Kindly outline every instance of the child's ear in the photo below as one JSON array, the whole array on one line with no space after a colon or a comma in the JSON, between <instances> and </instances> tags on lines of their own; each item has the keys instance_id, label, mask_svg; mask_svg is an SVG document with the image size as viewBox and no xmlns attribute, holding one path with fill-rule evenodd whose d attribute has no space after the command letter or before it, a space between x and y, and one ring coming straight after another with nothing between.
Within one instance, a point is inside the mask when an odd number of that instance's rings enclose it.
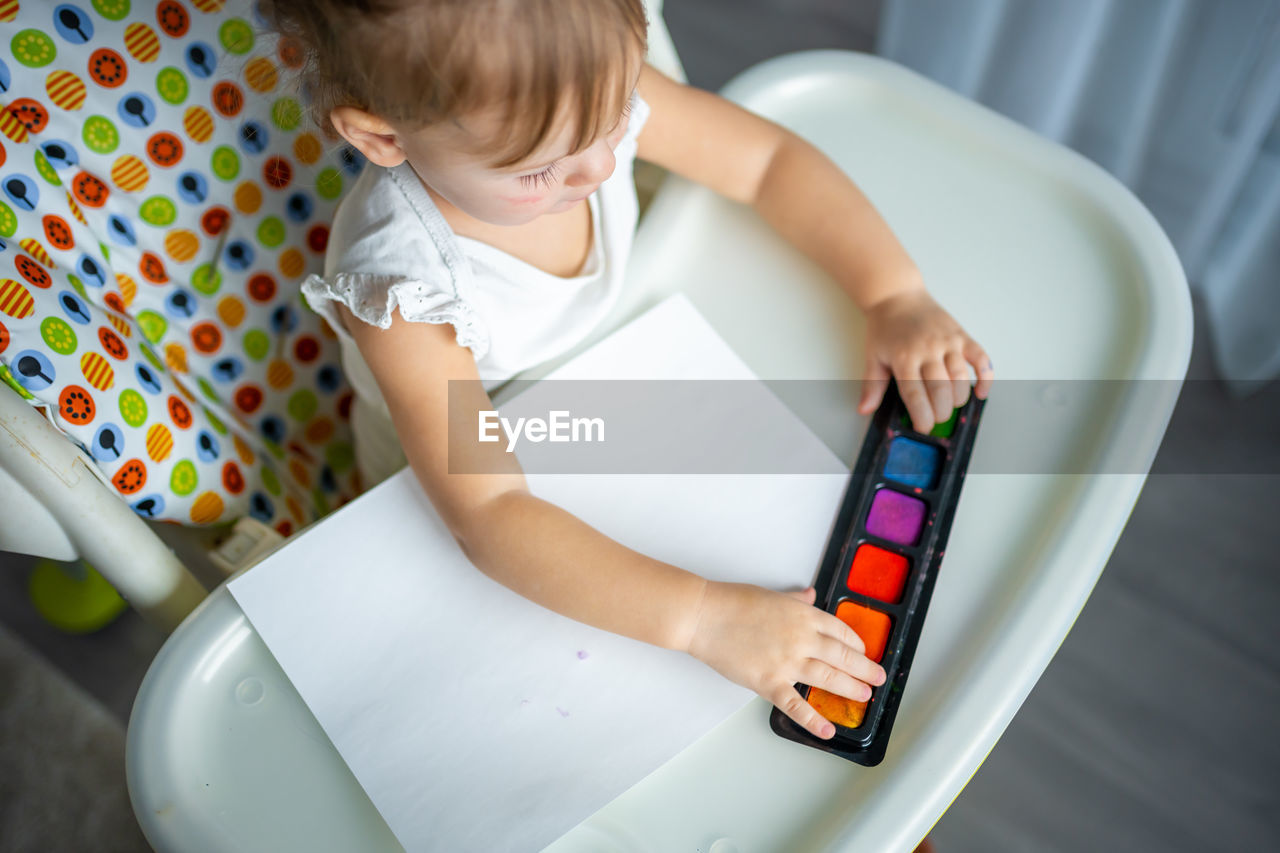
<instances>
[{"instance_id":1,"label":"child's ear","mask_svg":"<svg viewBox=\"0 0 1280 853\"><path fill-rule=\"evenodd\" d=\"M344 105L336 107L329 114L330 121L337 133L358 150L371 162L387 168L396 166L405 161L406 156L392 127L385 121L357 107Z\"/></svg>"}]
</instances>

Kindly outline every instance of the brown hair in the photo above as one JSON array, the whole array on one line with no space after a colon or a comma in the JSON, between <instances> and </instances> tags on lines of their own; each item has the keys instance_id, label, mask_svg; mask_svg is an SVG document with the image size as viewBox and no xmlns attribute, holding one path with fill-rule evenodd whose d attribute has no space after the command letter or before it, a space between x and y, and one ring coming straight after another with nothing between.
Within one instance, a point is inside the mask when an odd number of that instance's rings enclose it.
<instances>
[{"instance_id":1,"label":"brown hair","mask_svg":"<svg viewBox=\"0 0 1280 853\"><path fill-rule=\"evenodd\" d=\"M357 106L395 125L415 129L460 118L479 109L501 106L505 132L497 142L496 167L509 167L527 158L544 143L562 116L575 120L573 150L579 150L607 129L624 104L629 69L646 45L646 19L641 0L265 0L260 5L267 22L302 52L301 83L314 120L326 133L333 134L328 113L339 104Z\"/></svg>"}]
</instances>

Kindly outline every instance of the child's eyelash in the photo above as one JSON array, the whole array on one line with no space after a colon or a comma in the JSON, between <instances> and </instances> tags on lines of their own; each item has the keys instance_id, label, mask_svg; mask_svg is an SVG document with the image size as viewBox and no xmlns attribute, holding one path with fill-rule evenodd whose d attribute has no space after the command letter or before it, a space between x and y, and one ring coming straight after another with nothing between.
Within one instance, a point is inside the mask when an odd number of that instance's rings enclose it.
<instances>
[{"instance_id":1,"label":"child's eyelash","mask_svg":"<svg viewBox=\"0 0 1280 853\"><path fill-rule=\"evenodd\" d=\"M535 174L519 176L520 184L526 188L539 187L543 189L549 188L558 173L558 163L553 163L545 169Z\"/></svg>"},{"instance_id":2,"label":"child's eyelash","mask_svg":"<svg viewBox=\"0 0 1280 853\"><path fill-rule=\"evenodd\" d=\"M629 97L624 104L617 120L611 130L611 132L623 127L627 125L633 108L632 103L633 99Z\"/></svg>"},{"instance_id":3,"label":"child's eyelash","mask_svg":"<svg viewBox=\"0 0 1280 853\"><path fill-rule=\"evenodd\" d=\"M518 176L522 186L529 190L535 187L543 189L549 188L557 176L559 168L558 163L552 163L546 168L535 174ZM628 98L622 109L619 120L615 126L623 124L627 121L632 111L632 99Z\"/></svg>"}]
</instances>

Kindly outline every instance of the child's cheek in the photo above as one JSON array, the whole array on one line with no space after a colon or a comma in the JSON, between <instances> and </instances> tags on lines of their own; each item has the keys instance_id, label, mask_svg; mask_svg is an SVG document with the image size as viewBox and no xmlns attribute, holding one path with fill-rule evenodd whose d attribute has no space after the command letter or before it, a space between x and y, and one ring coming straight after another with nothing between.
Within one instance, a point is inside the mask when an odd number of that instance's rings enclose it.
<instances>
[{"instance_id":1,"label":"child's cheek","mask_svg":"<svg viewBox=\"0 0 1280 853\"><path fill-rule=\"evenodd\" d=\"M499 196L500 200L509 205L520 208L527 208L535 206L544 201L544 196L541 194L522 194L509 196L505 195Z\"/></svg>"}]
</instances>

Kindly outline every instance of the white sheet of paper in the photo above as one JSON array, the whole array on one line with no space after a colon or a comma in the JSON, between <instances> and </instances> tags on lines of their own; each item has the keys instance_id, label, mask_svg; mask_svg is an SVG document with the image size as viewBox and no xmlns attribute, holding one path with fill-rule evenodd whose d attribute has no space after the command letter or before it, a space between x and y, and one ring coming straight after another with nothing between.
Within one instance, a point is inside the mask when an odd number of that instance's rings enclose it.
<instances>
[{"instance_id":1,"label":"white sheet of paper","mask_svg":"<svg viewBox=\"0 0 1280 853\"><path fill-rule=\"evenodd\" d=\"M308 530L228 587L401 843L409 850L531 850L543 847L624 791L745 704L752 695L691 658L588 627L532 603L491 580L469 563L407 469ZM828 474L753 476L539 475L528 478L532 490L631 548L714 579L745 581L781 589L810 582L822 555L848 472L839 460L775 398L754 416L774 419L793 435L793 451ZM552 375L563 378L751 378L750 372L683 296L669 299Z\"/></svg>"}]
</instances>

